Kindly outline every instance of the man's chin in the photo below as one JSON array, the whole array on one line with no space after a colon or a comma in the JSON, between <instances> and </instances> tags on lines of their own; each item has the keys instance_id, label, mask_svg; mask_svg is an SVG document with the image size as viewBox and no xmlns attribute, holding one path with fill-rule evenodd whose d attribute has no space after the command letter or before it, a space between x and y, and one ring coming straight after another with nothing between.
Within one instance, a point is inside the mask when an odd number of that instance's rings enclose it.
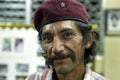
<instances>
[{"instance_id":1,"label":"man's chin","mask_svg":"<svg viewBox=\"0 0 120 80\"><path fill-rule=\"evenodd\" d=\"M66 74L72 71L73 70L73 66L65 65L61 65L57 66L54 66L55 69L57 73L62 74Z\"/></svg>"}]
</instances>

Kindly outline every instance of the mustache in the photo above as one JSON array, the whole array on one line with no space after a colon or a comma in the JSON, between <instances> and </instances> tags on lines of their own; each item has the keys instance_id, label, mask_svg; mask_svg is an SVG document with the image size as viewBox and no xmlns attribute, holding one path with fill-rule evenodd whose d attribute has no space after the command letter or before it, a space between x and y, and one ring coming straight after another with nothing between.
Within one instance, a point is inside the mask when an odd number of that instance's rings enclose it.
<instances>
[{"instance_id":1,"label":"mustache","mask_svg":"<svg viewBox=\"0 0 120 80\"><path fill-rule=\"evenodd\" d=\"M46 63L49 65L53 65L53 61L56 60L60 59L69 58L69 56L74 63L75 61L75 53L74 53L71 51L70 51L66 53L52 53L54 54L48 57L47 58Z\"/></svg>"}]
</instances>

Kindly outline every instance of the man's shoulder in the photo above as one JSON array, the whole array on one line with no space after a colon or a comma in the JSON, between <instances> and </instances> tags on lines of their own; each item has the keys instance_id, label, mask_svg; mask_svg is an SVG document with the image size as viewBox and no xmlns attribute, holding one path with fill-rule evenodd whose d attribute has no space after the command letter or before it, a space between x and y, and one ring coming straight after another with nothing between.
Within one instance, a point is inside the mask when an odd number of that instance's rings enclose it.
<instances>
[{"instance_id":1,"label":"man's shoulder","mask_svg":"<svg viewBox=\"0 0 120 80\"><path fill-rule=\"evenodd\" d=\"M107 79L103 76L93 71L90 71L92 70L88 68L86 69L86 73L84 79L85 80L109 80Z\"/></svg>"},{"instance_id":2,"label":"man's shoulder","mask_svg":"<svg viewBox=\"0 0 120 80\"><path fill-rule=\"evenodd\" d=\"M26 79L24 80L52 80L52 70L51 69L48 69L44 70L40 72L38 72L28 75Z\"/></svg>"},{"instance_id":3,"label":"man's shoulder","mask_svg":"<svg viewBox=\"0 0 120 80\"><path fill-rule=\"evenodd\" d=\"M110 80L105 77L97 73L92 71L92 74L91 75L93 79L91 80Z\"/></svg>"},{"instance_id":4,"label":"man's shoulder","mask_svg":"<svg viewBox=\"0 0 120 80\"><path fill-rule=\"evenodd\" d=\"M97 73L92 71L91 74L91 78L94 80L105 80L105 78L101 75Z\"/></svg>"}]
</instances>

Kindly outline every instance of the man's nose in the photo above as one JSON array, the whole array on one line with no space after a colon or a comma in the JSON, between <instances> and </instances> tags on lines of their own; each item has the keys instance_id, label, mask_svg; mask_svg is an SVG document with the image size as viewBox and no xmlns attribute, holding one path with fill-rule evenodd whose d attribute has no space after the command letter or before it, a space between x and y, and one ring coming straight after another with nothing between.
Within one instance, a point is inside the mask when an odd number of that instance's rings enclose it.
<instances>
[{"instance_id":1,"label":"man's nose","mask_svg":"<svg viewBox=\"0 0 120 80\"><path fill-rule=\"evenodd\" d=\"M64 43L59 37L55 37L53 43L53 49L52 49L54 53L59 53L63 51L64 49Z\"/></svg>"}]
</instances>

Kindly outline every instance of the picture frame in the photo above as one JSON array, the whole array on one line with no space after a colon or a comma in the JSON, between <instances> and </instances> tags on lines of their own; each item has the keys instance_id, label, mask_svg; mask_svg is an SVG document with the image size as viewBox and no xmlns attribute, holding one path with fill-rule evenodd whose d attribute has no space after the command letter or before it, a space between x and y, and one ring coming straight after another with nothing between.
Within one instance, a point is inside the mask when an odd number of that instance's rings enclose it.
<instances>
[{"instance_id":1,"label":"picture frame","mask_svg":"<svg viewBox=\"0 0 120 80\"><path fill-rule=\"evenodd\" d=\"M26 73L29 71L29 65L28 64L24 64L18 63L16 66L16 70L17 72Z\"/></svg>"},{"instance_id":2,"label":"picture frame","mask_svg":"<svg viewBox=\"0 0 120 80\"><path fill-rule=\"evenodd\" d=\"M6 76L0 76L0 80L6 80Z\"/></svg>"},{"instance_id":3,"label":"picture frame","mask_svg":"<svg viewBox=\"0 0 120 80\"><path fill-rule=\"evenodd\" d=\"M105 35L112 36L120 36L120 9L109 9L105 11Z\"/></svg>"},{"instance_id":4,"label":"picture frame","mask_svg":"<svg viewBox=\"0 0 120 80\"><path fill-rule=\"evenodd\" d=\"M47 66L39 65L37 67L37 72L41 72L46 69L48 69Z\"/></svg>"},{"instance_id":5,"label":"picture frame","mask_svg":"<svg viewBox=\"0 0 120 80\"><path fill-rule=\"evenodd\" d=\"M8 69L8 65L6 64L0 64L0 73L7 73ZM1 80L1 79L0 78L0 80Z\"/></svg>"},{"instance_id":6,"label":"picture frame","mask_svg":"<svg viewBox=\"0 0 120 80\"><path fill-rule=\"evenodd\" d=\"M3 38L2 41L3 41L2 46L2 52L11 52L12 46L11 39L9 38Z\"/></svg>"},{"instance_id":7,"label":"picture frame","mask_svg":"<svg viewBox=\"0 0 120 80\"><path fill-rule=\"evenodd\" d=\"M25 80L27 76L16 76L16 80Z\"/></svg>"},{"instance_id":8,"label":"picture frame","mask_svg":"<svg viewBox=\"0 0 120 80\"><path fill-rule=\"evenodd\" d=\"M15 39L14 48L15 52L23 52L24 50L24 42L23 38L17 38Z\"/></svg>"}]
</instances>

